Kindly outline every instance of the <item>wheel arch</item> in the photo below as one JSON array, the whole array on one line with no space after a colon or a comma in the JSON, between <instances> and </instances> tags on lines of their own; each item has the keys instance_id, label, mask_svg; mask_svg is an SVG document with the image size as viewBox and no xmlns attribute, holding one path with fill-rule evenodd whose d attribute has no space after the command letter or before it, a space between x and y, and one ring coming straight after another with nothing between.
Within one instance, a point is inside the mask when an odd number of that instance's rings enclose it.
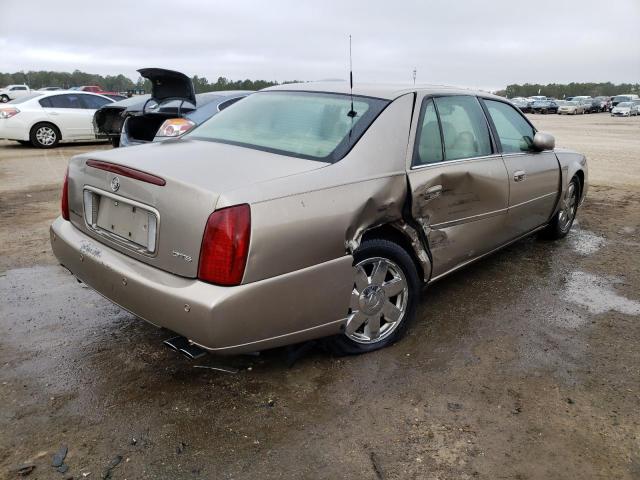
<instances>
[{"instance_id":1,"label":"wheel arch","mask_svg":"<svg viewBox=\"0 0 640 480\"><path fill-rule=\"evenodd\" d=\"M586 157L579 153L567 150L555 151L561 168L561 195L564 195L571 180L575 177L577 177L579 182L580 194L579 198L581 204L584 199L588 189L588 166Z\"/></svg>"},{"instance_id":2,"label":"wheel arch","mask_svg":"<svg viewBox=\"0 0 640 480\"><path fill-rule=\"evenodd\" d=\"M49 119L44 119L40 118L32 123L31 127L29 129L29 134L30 136L35 127L41 124L49 124L53 126L57 131L59 136L59 140L60 142L63 138L62 131L60 127L54 122Z\"/></svg>"},{"instance_id":3,"label":"wheel arch","mask_svg":"<svg viewBox=\"0 0 640 480\"><path fill-rule=\"evenodd\" d=\"M431 261L430 256L420 240L418 233L409 225L403 221L398 221L373 227L365 231L361 237L361 241L373 239L384 239L396 243L401 247L409 254L413 261L420 277L425 284L431 276Z\"/></svg>"}]
</instances>

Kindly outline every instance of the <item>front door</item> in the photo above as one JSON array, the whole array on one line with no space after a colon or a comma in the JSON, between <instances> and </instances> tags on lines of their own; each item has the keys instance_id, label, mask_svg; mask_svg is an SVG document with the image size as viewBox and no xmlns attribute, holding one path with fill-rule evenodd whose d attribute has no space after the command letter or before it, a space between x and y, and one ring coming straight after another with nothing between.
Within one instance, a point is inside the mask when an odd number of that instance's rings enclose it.
<instances>
[{"instance_id":1,"label":"front door","mask_svg":"<svg viewBox=\"0 0 640 480\"><path fill-rule=\"evenodd\" d=\"M509 197L508 229L512 238L520 236L548 222L555 206L560 188L560 172L559 163L553 151L538 152L533 149L533 140L535 130L522 114L512 106L501 101L484 99L490 119L493 123L503 154L504 162L508 172L510 190Z\"/></svg>"},{"instance_id":2,"label":"front door","mask_svg":"<svg viewBox=\"0 0 640 480\"><path fill-rule=\"evenodd\" d=\"M470 95L424 97L416 124L415 138L411 167L408 174L412 198L412 215L421 225L427 236L432 256L432 278L436 278L502 245L506 240L504 226L506 221L508 202L508 184L507 173L502 158L492 143L486 118L478 99Z\"/></svg>"}]
</instances>

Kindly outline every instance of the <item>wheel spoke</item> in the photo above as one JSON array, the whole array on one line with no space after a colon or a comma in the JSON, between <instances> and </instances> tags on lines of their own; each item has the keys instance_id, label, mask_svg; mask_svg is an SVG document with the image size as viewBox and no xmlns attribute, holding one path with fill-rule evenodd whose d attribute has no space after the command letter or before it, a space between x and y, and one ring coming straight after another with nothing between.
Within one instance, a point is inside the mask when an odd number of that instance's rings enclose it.
<instances>
[{"instance_id":1,"label":"wheel spoke","mask_svg":"<svg viewBox=\"0 0 640 480\"><path fill-rule=\"evenodd\" d=\"M382 287L384 290L387 297L389 298L397 295L403 291L405 287L404 281L399 277L394 277L393 279L383 284Z\"/></svg>"},{"instance_id":2,"label":"wheel spoke","mask_svg":"<svg viewBox=\"0 0 640 480\"><path fill-rule=\"evenodd\" d=\"M366 325L364 330L364 334L372 340L378 338L380 334L381 315L379 313L369 318L368 317L368 321Z\"/></svg>"},{"instance_id":3,"label":"wheel spoke","mask_svg":"<svg viewBox=\"0 0 640 480\"><path fill-rule=\"evenodd\" d=\"M389 301L387 301L384 306L382 311L386 320L389 322L394 322L398 321L401 315L401 310L395 305Z\"/></svg>"},{"instance_id":4,"label":"wheel spoke","mask_svg":"<svg viewBox=\"0 0 640 480\"><path fill-rule=\"evenodd\" d=\"M356 267L355 278L355 283L357 291L361 293L369 284L369 280L366 273L362 267Z\"/></svg>"},{"instance_id":5,"label":"wheel spoke","mask_svg":"<svg viewBox=\"0 0 640 480\"><path fill-rule=\"evenodd\" d=\"M348 318L346 326L346 330L347 335L351 335L357 331L362 325L366 321L367 317L359 311L355 311L357 312L352 313L350 317Z\"/></svg>"},{"instance_id":6,"label":"wheel spoke","mask_svg":"<svg viewBox=\"0 0 640 480\"><path fill-rule=\"evenodd\" d=\"M359 293L354 289L352 292L350 300L350 307L352 311L355 311L359 309Z\"/></svg>"},{"instance_id":7,"label":"wheel spoke","mask_svg":"<svg viewBox=\"0 0 640 480\"><path fill-rule=\"evenodd\" d=\"M381 260L375 263L371 278L371 284L377 285L381 285L384 281L387 274L388 268L387 263Z\"/></svg>"}]
</instances>

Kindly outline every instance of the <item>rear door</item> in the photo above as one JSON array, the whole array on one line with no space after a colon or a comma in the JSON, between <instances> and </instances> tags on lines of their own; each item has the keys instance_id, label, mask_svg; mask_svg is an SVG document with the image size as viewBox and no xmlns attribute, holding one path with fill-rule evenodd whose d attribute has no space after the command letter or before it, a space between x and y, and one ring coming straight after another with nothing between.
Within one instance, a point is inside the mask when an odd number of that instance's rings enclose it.
<instances>
[{"instance_id":1,"label":"rear door","mask_svg":"<svg viewBox=\"0 0 640 480\"><path fill-rule=\"evenodd\" d=\"M412 215L421 225L427 237L432 255L433 279L496 248L506 241L504 227L508 204L508 182L506 169L492 139L483 109L475 96L458 95L452 96L423 97L412 135L415 139L411 165L408 175L412 198Z\"/></svg>"},{"instance_id":2,"label":"rear door","mask_svg":"<svg viewBox=\"0 0 640 480\"><path fill-rule=\"evenodd\" d=\"M113 102L112 100L98 95L81 94L79 95L83 109L83 117L84 117L82 129L79 133L83 138L90 139L95 139L95 133L93 125L93 118L97 110L106 105Z\"/></svg>"},{"instance_id":3,"label":"rear door","mask_svg":"<svg viewBox=\"0 0 640 480\"><path fill-rule=\"evenodd\" d=\"M533 147L533 138L536 130L517 109L507 103L496 100L483 99L483 102L495 132L496 139L501 149L509 180L509 209L507 225L512 239L520 236L546 223L549 219L554 209L560 189L560 170L559 163L553 151L536 151Z\"/></svg>"},{"instance_id":4,"label":"rear door","mask_svg":"<svg viewBox=\"0 0 640 480\"><path fill-rule=\"evenodd\" d=\"M67 140L76 140L92 138L93 136L91 120L89 112L85 107L81 99L82 94L63 94L46 97L40 100L40 103L48 117L61 131L62 139Z\"/></svg>"}]
</instances>

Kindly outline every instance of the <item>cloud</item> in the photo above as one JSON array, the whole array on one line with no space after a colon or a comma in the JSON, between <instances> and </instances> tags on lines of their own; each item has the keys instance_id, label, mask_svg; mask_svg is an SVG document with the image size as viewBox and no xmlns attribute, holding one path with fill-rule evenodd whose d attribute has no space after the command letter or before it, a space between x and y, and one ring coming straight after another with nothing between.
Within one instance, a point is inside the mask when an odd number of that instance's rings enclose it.
<instances>
[{"instance_id":1,"label":"cloud","mask_svg":"<svg viewBox=\"0 0 640 480\"><path fill-rule=\"evenodd\" d=\"M419 82L499 89L509 83L591 81L636 82L640 79L640 2L636 0L610 0L604 10L598 0L537 0L447 1L389 0L350 1L326 0L310 3L297 0L215 2L202 0L174 2L141 1L110 1L97 8L90 1L58 0L53 8L40 8L32 2L4 0L2 28L0 32L1 70L80 70L104 74L124 73L135 79L137 68L156 65L214 79L220 76L236 79L310 80L328 78L348 78L348 35L352 33L354 74L357 81L410 82L412 69L417 68Z\"/></svg>"}]
</instances>

